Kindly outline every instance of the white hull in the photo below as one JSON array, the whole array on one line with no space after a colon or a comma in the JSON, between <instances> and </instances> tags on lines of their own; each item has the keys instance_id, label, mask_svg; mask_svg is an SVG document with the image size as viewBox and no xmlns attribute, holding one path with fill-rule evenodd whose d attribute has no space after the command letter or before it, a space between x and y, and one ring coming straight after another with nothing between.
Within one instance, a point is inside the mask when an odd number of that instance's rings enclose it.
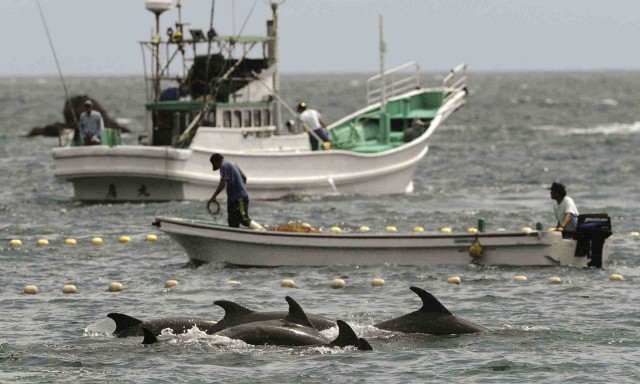
<instances>
[{"instance_id":1,"label":"white hull","mask_svg":"<svg viewBox=\"0 0 640 384\"><path fill-rule=\"evenodd\" d=\"M211 169L209 157L213 151L201 149L182 149L132 146L104 147L93 146L77 148L54 148L54 156L56 163L56 176L74 182L75 198L82 200L101 201L117 200L130 201L205 200L210 198L219 180L219 174ZM268 200L279 199L288 195L327 195L332 194L357 195L375 195L412 193L412 176L418 163L427 153L429 147L425 144L374 155L361 154L338 150L332 151L258 154L220 151L228 161L236 163L248 177L247 188L252 199ZM159 152L164 157L155 157Z\"/></svg>"},{"instance_id":2,"label":"white hull","mask_svg":"<svg viewBox=\"0 0 640 384\"><path fill-rule=\"evenodd\" d=\"M185 249L190 260L195 263L225 263L230 265L246 267L311 266L326 266L343 264L364 266L390 264L405 265L466 265L472 263L483 265L530 266L554 266L561 265L587 267L590 261L587 257L575 257L576 241L564 238L557 232L454 234L427 234L423 233L401 234L319 234L268 232L225 227L200 221L159 217L154 224L173 238ZM480 259L470 256L469 247L477 238L484 252ZM603 248L601 265L605 264L610 252L610 240L606 240Z\"/></svg>"},{"instance_id":3,"label":"white hull","mask_svg":"<svg viewBox=\"0 0 640 384\"><path fill-rule=\"evenodd\" d=\"M80 200L101 201L137 201L204 200L209 199L219 180L218 173L212 171L209 158L213 152L222 153L226 159L237 164L248 177L247 188L252 199L266 200L283 198L288 195L325 195L332 194L355 195L377 195L410 193L413 189L412 177L418 163L428 152L428 138L446 119L449 115L464 103L464 93L460 92L439 109L428 130L418 138L399 147L379 153L360 153L343 150L310 151L307 133L288 135L272 135L273 127L255 128L199 128L188 149L137 145L73 147L54 148L55 176L74 183L75 197ZM373 104L344 119L377 108L380 104Z\"/></svg>"}]
</instances>

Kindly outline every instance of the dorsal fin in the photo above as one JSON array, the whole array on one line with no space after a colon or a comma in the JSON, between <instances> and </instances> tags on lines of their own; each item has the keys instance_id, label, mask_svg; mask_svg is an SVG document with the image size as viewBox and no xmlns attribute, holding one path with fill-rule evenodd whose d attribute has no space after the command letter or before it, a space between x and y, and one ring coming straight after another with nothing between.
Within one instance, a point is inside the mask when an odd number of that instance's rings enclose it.
<instances>
[{"instance_id":1,"label":"dorsal fin","mask_svg":"<svg viewBox=\"0 0 640 384\"><path fill-rule=\"evenodd\" d=\"M308 327L315 328L308 318L304 311L296 301L287 295L285 298L289 305L289 312L284 320L288 322Z\"/></svg>"},{"instance_id":2,"label":"dorsal fin","mask_svg":"<svg viewBox=\"0 0 640 384\"><path fill-rule=\"evenodd\" d=\"M363 338L359 338L358 341L358 350L368 351L372 351L373 349L369 342Z\"/></svg>"},{"instance_id":3,"label":"dorsal fin","mask_svg":"<svg viewBox=\"0 0 640 384\"><path fill-rule=\"evenodd\" d=\"M433 295L426 291L420 288L416 287L410 287L410 289L418 295L423 301L423 305L420 311L432 313L437 313L441 314L452 315L452 313L437 300Z\"/></svg>"},{"instance_id":4,"label":"dorsal fin","mask_svg":"<svg viewBox=\"0 0 640 384\"><path fill-rule=\"evenodd\" d=\"M158 340L154 333L152 332L148 329L143 327L144 338L142 342L143 345L148 345L153 344L158 342Z\"/></svg>"},{"instance_id":5,"label":"dorsal fin","mask_svg":"<svg viewBox=\"0 0 640 384\"><path fill-rule=\"evenodd\" d=\"M110 313L106 316L110 318L116 323L116 328L113 334L117 334L123 330L138 326L142 321L138 319L134 318L130 316L118 313Z\"/></svg>"},{"instance_id":6,"label":"dorsal fin","mask_svg":"<svg viewBox=\"0 0 640 384\"><path fill-rule=\"evenodd\" d=\"M336 321L339 329L339 333L335 340L331 341L330 345L339 347L352 346L358 346L358 337L350 326L345 322L341 320Z\"/></svg>"},{"instance_id":7,"label":"dorsal fin","mask_svg":"<svg viewBox=\"0 0 640 384\"><path fill-rule=\"evenodd\" d=\"M253 313L254 311L241 305L234 302L229 301L225 300L219 300L214 302L214 304L220 306L225 312L223 319L231 319L236 317Z\"/></svg>"}]
</instances>

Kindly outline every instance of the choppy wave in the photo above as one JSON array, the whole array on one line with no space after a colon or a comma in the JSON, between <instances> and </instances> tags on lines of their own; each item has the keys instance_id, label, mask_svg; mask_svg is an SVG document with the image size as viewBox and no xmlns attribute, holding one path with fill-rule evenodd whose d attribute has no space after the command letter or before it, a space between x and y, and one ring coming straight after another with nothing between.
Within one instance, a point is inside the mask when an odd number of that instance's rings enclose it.
<instances>
[{"instance_id":1,"label":"choppy wave","mask_svg":"<svg viewBox=\"0 0 640 384\"><path fill-rule=\"evenodd\" d=\"M533 130L537 131L552 132L562 136L575 135L621 135L634 134L640 132L640 121L630 124L616 123L599 125L590 127L567 127L552 125L545 125L532 127Z\"/></svg>"}]
</instances>

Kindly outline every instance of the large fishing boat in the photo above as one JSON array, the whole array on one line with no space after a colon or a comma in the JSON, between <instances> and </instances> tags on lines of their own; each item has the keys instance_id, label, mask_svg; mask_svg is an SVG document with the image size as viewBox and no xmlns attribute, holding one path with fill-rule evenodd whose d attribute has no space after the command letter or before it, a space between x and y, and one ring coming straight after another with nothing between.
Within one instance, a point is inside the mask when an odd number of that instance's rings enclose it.
<instances>
[{"instance_id":1,"label":"large fishing boat","mask_svg":"<svg viewBox=\"0 0 640 384\"><path fill-rule=\"evenodd\" d=\"M106 132L101 145L85 146L71 144L53 149L56 177L73 183L75 199L91 201L137 201L204 200L210 197L220 177L210 169L209 156L218 151L228 160L238 164L248 177L247 187L252 199L277 199L290 195L323 195L327 194L372 195L410 193L413 189L412 177L418 163L427 154L429 137L466 101L466 63L455 67L435 87L423 87L418 63L410 62L385 71L381 17L381 71L367 81L367 106L327 126L331 149L311 151L308 133L303 125L282 115L283 108L295 114L280 97L278 65L278 2L271 1L272 19L267 21L266 36L220 35L211 27L206 33L199 29L186 30L179 13L175 31L169 27L165 38L160 34L160 15L173 6L171 0L146 0L146 8L156 14L155 37L141 43L144 61L151 66L145 70L147 93L145 128L138 145L118 145L117 136Z\"/></svg>"},{"instance_id":2,"label":"large fishing boat","mask_svg":"<svg viewBox=\"0 0 640 384\"><path fill-rule=\"evenodd\" d=\"M221 263L233 266L250 267L359 265L364 266L389 264L406 265L465 265L470 264L504 266L549 266L604 267L611 252L611 221L607 214L580 215L577 232L568 237L557 231L532 230L515 232L481 231L474 233L435 233L419 232L406 234L396 233L374 233L353 231L349 233L299 233L272 231L256 231L248 229L232 228L206 221L158 216L153 224L168 234L185 249L189 259L193 264L212 263Z\"/></svg>"}]
</instances>

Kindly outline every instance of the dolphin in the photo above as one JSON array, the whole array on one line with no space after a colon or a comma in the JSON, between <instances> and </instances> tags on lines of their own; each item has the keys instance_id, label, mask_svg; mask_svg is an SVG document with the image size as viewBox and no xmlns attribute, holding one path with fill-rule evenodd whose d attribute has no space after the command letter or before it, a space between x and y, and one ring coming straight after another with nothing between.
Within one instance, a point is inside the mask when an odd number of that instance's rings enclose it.
<instances>
[{"instance_id":1,"label":"dolphin","mask_svg":"<svg viewBox=\"0 0 640 384\"><path fill-rule=\"evenodd\" d=\"M368 342L361 342L348 324L340 320L336 321L339 328L339 334L336 339L328 343L321 336L304 311L296 301L287 295L285 298L289 305L289 311L285 319L268 320L242 324L228 328L217 333L218 335L241 340L248 344L257 345L302 346L320 346L343 347L351 345L366 350L372 349Z\"/></svg>"},{"instance_id":2,"label":"dolphin","mask_svg":"<svg viewBox=\"0 0 640 384\"><path fill-rule=\"evenodd\" d=\"M242 324L225 329L215 334L241 340L248 344L257 345L302 346L320 346L339 347L354 346L361 350L372 350L371 345L364 339L359 339L350 326L342 320L336 320L339 330L339 335L332 341L328 343L322 338L298 303L287 295L286 299L289 304L289 311L287 316L283 319L258 321ZM156 336L149 330L143 328L144 336L143 345L153 344L158 341Z\"/></svg>"},{"instance_id":3,"label":"dolphin","mask_svg":"<svg viewBox=\"0 0 640 384\"><path fill-rule=\"evenodd\" d=\"M430 293L418 287L409 287L422 299L423 303L422 308L414 312L402 316L378 323L374 324L375 327L380 329L405 333L419 333L435 335L444 335L474 333L490 331L488 328L457 317L448 310Z\"/></svg>"},{"instance_id":4,"label":"dolphin","mask_svg":"<svg viewBox=\"0 0 640 384\"><path fill-rule=\"evenodd\" d=\"M224 317L210 330L209 334L221 331L227 328L243 324L261 321L274 320L281 320L287 317L290 313L285 311L267 312L258 312L231 301L223 300L218 300L213 303L223 308L225 312ZM322 316L311 314L306 314L314 328L320 331L328 329L336 326L336 321Z\"/></svg>"},{"instance_id":5,"label":"dolphin","mask_svg":"<svg viewBox=\"0 0 640 384\"><path fill-rule=\"evenodd\" d=\"M175 333L184 333L188 330L196 326L201 330L209 333L212 328L216 325L215 321L194 317L174 317L143 321L130 316L118 313L110 313L106 316L115 321L116 325L116 329L112 334L118 337L139 336L144 336L144 328L155 335L159 335L163 329L169 328Z\"/></svg>"}]
</instances>

